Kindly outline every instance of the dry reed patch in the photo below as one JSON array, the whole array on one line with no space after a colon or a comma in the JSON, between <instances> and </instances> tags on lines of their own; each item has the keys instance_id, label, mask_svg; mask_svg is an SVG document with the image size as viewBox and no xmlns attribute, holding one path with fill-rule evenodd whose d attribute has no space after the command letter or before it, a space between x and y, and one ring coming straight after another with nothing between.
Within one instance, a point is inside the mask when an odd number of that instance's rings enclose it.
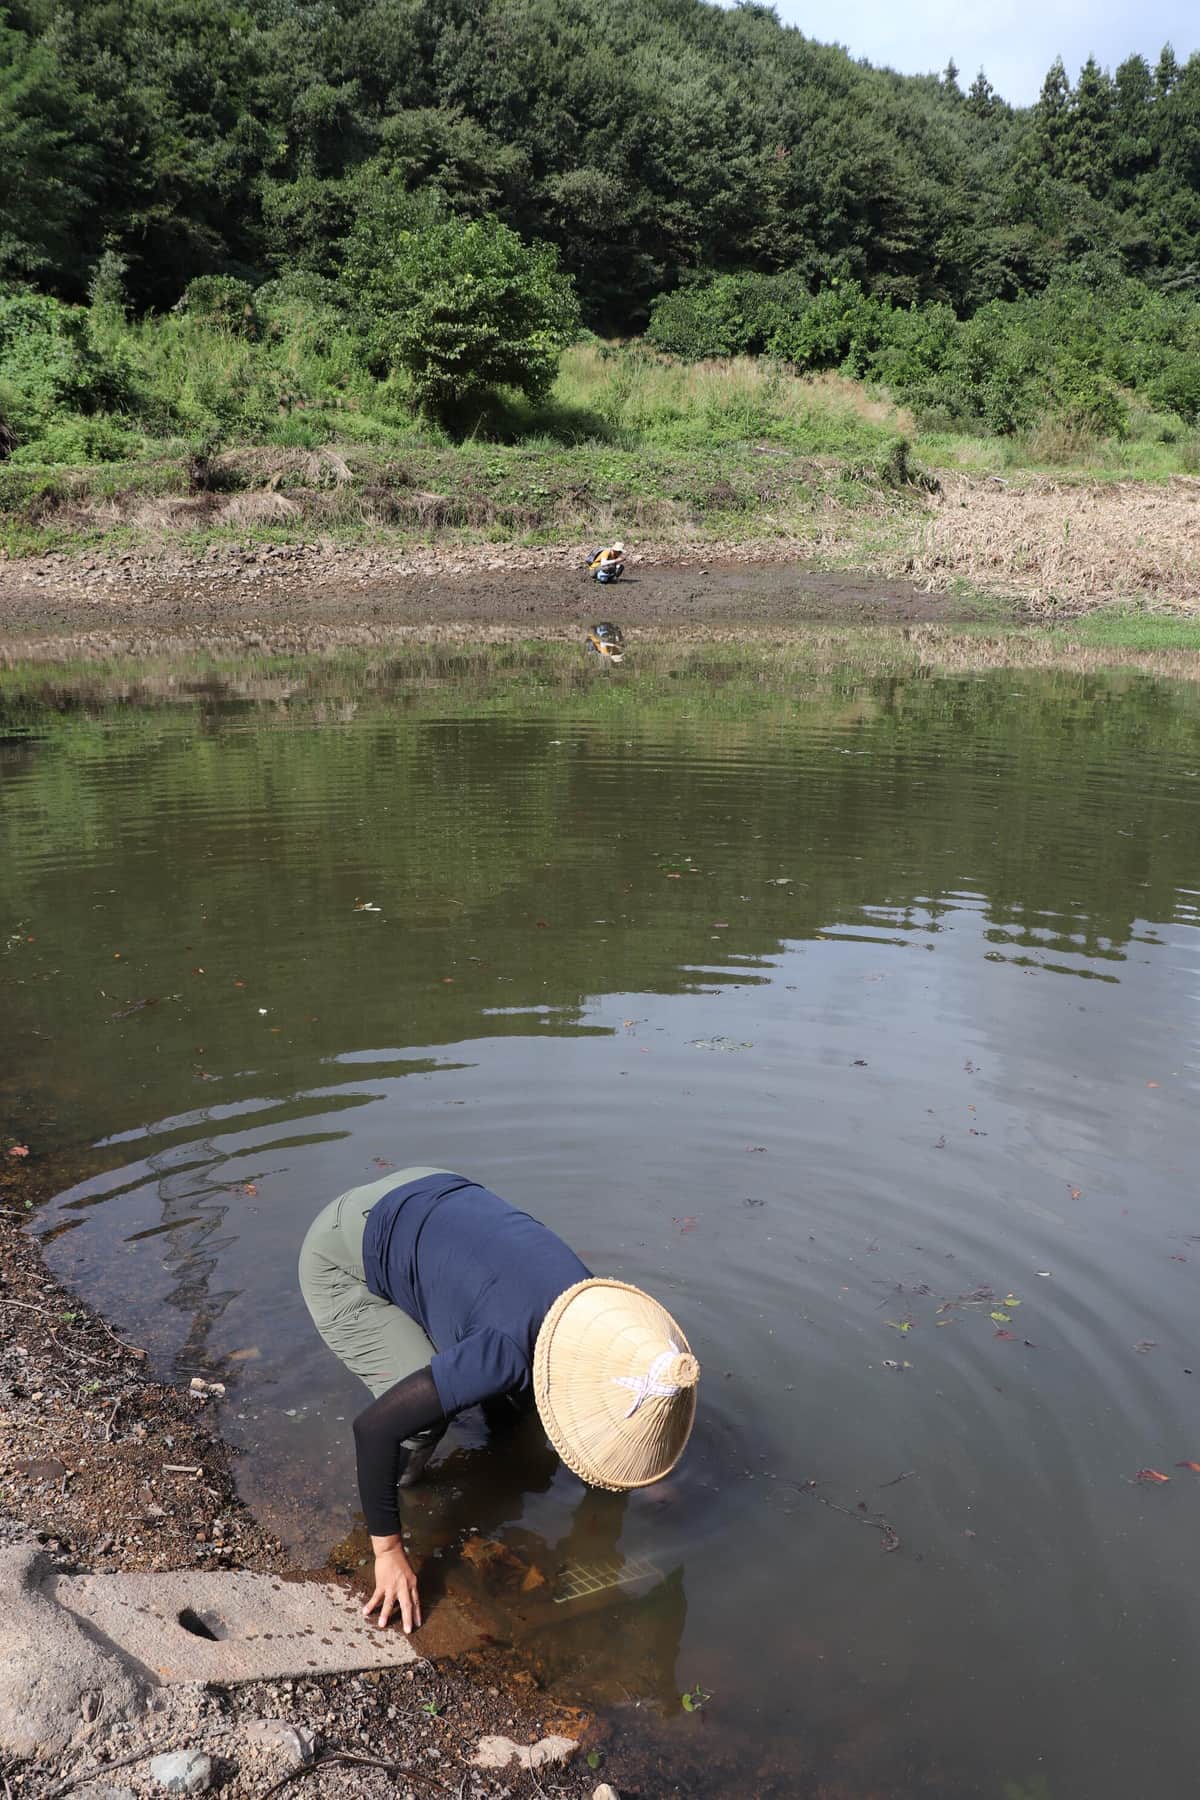
<instances>
[{"instance_id":1,"label":"dry reed patch","mask_svg":"<svg viewBox=\"0 0 1200 1800\"><path fill-rule=\"evenodd\" d=\"M947 474L942 499L923 526L908 571L931 590L962 577L995 593L1019 597L1035 608L1139 597L1182 607L1200 605L1200 483L1177 479L1166 487L1131 482L1079 485L1046 479L1015 486Z\"/></svg>"},{"instance_id":2,"label":"dry reed patch","mask_svg":"<svg viewBox=\"0 0 1200 1800\"><path fill-rule=\"evenodd\" d=\"M120 497L93 507L92 522L107 526L125 523L153 532L225 525L242 528L275 523L298 516L301 510L295 500L275 490L268 489L225 496L209 493L141 499L132 505Z\"/></svg>"},{"instance_id":3,"label":"dry reed patch","mask_svg":"<svg viewBox=\"0 0 1200 1800\"><path fill-rule=\"evenodd\" d=\"M861 382L831 370L816 375L799 378L800 391L807 395L814 410L826 410L843 415L850 414L871 424L888 428L911 438L915 436L917 430L915 418L909 409L898 404L879 391L871 391Z\"/></svg>"},{"instance_id":4,"label":"dry reed patch","mask_svg":"<svg viewBox=\"0 0 1200 1800\"><path fill-rule=\"evenodd\" d=\"M233 495L222 501L216 516L220 523L240 527L274 523L297 516L302 509L285 494L271 490Z\"/></svg>"},{"instance_id":5,"label":"dry reed patch","mask_svg":"<svg viewBox=\"0 0 1200 1800\"><path fill-rule=\"evenodd\" d=\"M318 450L266 448L246 448L226 451L212 458L211 469L231 484L235 481L246 487L259 486L271 489L295 486L321 489L341 486L350 483L353 478L350 466L340 454L329 448Z\"/></svg>"}]
</instances>

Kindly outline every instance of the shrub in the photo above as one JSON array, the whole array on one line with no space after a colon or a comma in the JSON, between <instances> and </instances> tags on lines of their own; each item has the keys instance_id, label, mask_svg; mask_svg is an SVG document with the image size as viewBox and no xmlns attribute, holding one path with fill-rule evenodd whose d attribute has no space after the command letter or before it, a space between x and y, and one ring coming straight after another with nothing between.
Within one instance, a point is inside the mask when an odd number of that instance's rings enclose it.
<instances>
[{"instance_id":1,"label":"shrub","mask_svg":"<svg viewBox=\"0 0 1200 1800\"><path fill-rule=\"evenodd\" d=\"M62 417L45 426L37 436L19 446L12 454L12 463L19 465L93 464L122 461L130 455L137 442L122 420L106 415Z\"/></svg>"},{"instance_id":2,"label":"shrub","mask_svg":"<svg viewBox=\"0 0 1200 1800\"><path fill-rule=\"evenodd\" d=\"M7 435L16 446L31 440L63 413L87 416L100 412L124 410L133 400L129 370L118 356L99 350L89 338L87 311L30 292L18 290L0 294L0 387L4 395L4 422Z\"/></svg>"},{"instance_id":3,"label":"shrub","mask_svg":"<svg viewBox=\"0 0 1200 1800\"><path fill-rule=\"evenodd\" d=\"M408 374L416 401L436 414L448 414L494 386L511 386L535 401L543 399L553 384L561 352L579 330L579 309L571 280L559 270L556 250L543 244L528 244L493 216L469 220L444 213L435 203L380 204L364 216L349 239L343 278L346 299L357 315L375 368Z\"/></svg>"},{"instance_id":4,"label":"shrub","mask_svg":"<svg viewBox=\"0 0 1200 1800\"><path fill-rule=\"evenodd\" d=\"M811 296L803 278L791 273L771 275L746 272L722 275L682 287L659 297L653 304L647 339L657 350L691 362L740 354L755 355L768 350L779 331L811 306Z\"/></svg>"},{"instance_id":5,"label":"shrub","mask_svg":"<svg viewBox=\"0 0 1200 1800\"><path fill-rule=\"evenodd\" d=\"M191 319L235 336L253 339L259 335L260 324L255 305L255 292L250 283L230 276L209 275L196 278L187 285L177 307Z\"/></svg>"},{"instance_id":6,"label":"shrub","mask_svg":"<svg viewBox=\"0 0 1200 1800\"><path fill-rule=\"evenodd\" d=\"M791 316L778 322L768 346L771 351L805 373L839 368L849 375L863 375L870 369L874 352L882 344L888 308L865 293L857 282L833 282Z\"/></svg>"}]
</instances>

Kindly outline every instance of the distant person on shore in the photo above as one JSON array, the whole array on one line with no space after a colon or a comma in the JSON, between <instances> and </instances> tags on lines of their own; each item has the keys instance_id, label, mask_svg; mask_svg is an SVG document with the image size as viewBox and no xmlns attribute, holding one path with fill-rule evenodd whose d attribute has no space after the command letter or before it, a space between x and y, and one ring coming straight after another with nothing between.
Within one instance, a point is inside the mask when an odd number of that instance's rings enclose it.
<instances>
[{"instance_id":1,"label":"distant person on shore","mask_svg":"<svg viewBox=\"0 0 1200 1800\"><path fill-rule=\"evenodd\" d=\"M682 1454L694 1420L699 1367L674 1319L650 1295L619 1281L596 1277L551 1230L466 1177L434 1168L410 1167L346 1192L323 1209L306 1234L299 1258L300 1288L318 1331L340 1360L363 1380L376 1398L354 1421L359 1492L375 1555L374 1590L363 1612L378 1610L380 1627L398 1610L405 1632L422 1623L417 1581L402 1544L397 1490L418 1480L451 1418L479 1403L492 1425L535 1408L556 1454L588 1485L618 1491L648 1485L668 1473Z\"/></svg>"},{"instance_id":2,"label":"distant person on shore","mask_svg":"<svg viewBox=\"0 0 1200 1800\"><path fill-rule=\"evenodd\" d=\"M618 541L610 546L597 548L591 555L588 565L589 572L598 581L604 584L616 580L624 572L625 560L625 545Z\"/></svg>"}]
</instances>

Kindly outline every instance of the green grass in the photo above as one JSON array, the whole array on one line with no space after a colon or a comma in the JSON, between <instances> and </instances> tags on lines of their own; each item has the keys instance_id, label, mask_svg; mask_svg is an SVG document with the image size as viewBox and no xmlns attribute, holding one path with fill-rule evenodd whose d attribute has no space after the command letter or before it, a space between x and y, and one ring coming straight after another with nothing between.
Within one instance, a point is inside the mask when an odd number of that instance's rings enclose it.
<instances>
[{"instance_id":1,"label":"green grass","mask_svg":"<svg viewBox=\"0 0 1200 1800\"><path fill-rule=\"evenodd\" d=\"M634 344L578 343L564 355L555 388L542 406L499 392L452 430L413 411L403 379L373 380L338 329L317 313L250 340L183 314L131 324L108 316L92 321L97 344L125 365L138 416L120 421L124 457L90 466L36 464L31 443L0 467L0 550L13 560L56 551L146 549L325 538L339 545L385 544L395 550L436 540L521 547L597 541L608 535L656 544L787 543L823 566L904 574L920 551L926 470L1001 477L1011 494L1046 472L1065 483L1138 480L1152 486L1200 467L1200 438L1176 436L1178 423L1130 406L1132 435L1120 441L1080 438L1051 425L1005 440L928 429L887 395L835 373L801 379L765 359L735 358L687 365ZM1190 577L1172 563L1161 583L1163 596L1178 602ZM984 588L993 577L983 563L965 571ZM961 558L935 578L951 584L964 566Z\"/></svg>"},{"instance_id":2,"label":"green grass","mask_svg":"<svg viewBox=\"0 0 1200 1800\"><path fill-rule=\"evenodd\" d=\"M1112 607L1086 615L1061 632L1063 638L1075 644L1102 649L1147 651L1174 650L1200 652L1200 619L1185 619L1146 612L1128 607Z\"/></svg>"}]
</instances>

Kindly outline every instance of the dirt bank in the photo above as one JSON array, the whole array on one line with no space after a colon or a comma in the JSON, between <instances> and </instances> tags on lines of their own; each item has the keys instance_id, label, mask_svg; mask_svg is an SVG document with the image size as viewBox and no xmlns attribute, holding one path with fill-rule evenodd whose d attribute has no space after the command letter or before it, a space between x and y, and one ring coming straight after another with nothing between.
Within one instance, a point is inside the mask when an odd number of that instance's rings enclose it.
<instances>
[{"instance_id":1,"label":"dirt bank","mask_svg":"<svg viewBox=\"0 0 1200 1800\"><path fill-rule=\"evenodd\" d=\"M58 660L76 653L155 653L171 646L212 651L251 648L282 652L379 645L440 632L460 636L496 629L542 637L578 638L596 617L613 616L632 632L721 627L781 629L816 622L907 624L977 618L979 606L920 591L911 582L811 570L780 546L725 554L721 561L694 556L658 562L641 561L619 585L604 589L585 579L572 552L557 550L522 552L519 568L493 550L415 553L391 559L372 552L299 546L223 550L193 562L126 557L116 561L53 557L0 572L0 654L8 661L42 657Z\"/></svg>"},{"instance_id":2,"label":"dirt bank","mask_svg":"<svg viewBox=\"0 0 1200 1800\"><path fill-rule=\"evenodd\" d=\"M118 634L123 648L168 636L217 647L257 633L290 650L386 641L419 628L482 625L572 631L609 610L636 628L675 627L685 623L750 627L822 622L956 622L979 613L965 594L990 596L992 607L1042 619L1070 617L1117 600L1193 614L1200 600L1200 478L1177 476L1165 484L1040 476L1001 477L943 473L935 492L864 485L832 467L809 471L803 504L781 515L763 504L745 514L744 535L703 538L691 524L674 535L636 526L630 574L617 590L600 590L582 574L583 540L535 545L516 542L516 528L487 543L429 519L419 532L343 522L337 532L296 505L256 523L252 502L281 503L275 490L234 496L248 512L236 539L211 519L148 528L116 511L98 540L51 554L0 561L0 654L19 655L75 633ZM113 533L138 530L140 548L113 547Z\"/></svg>"}]
</instances>

